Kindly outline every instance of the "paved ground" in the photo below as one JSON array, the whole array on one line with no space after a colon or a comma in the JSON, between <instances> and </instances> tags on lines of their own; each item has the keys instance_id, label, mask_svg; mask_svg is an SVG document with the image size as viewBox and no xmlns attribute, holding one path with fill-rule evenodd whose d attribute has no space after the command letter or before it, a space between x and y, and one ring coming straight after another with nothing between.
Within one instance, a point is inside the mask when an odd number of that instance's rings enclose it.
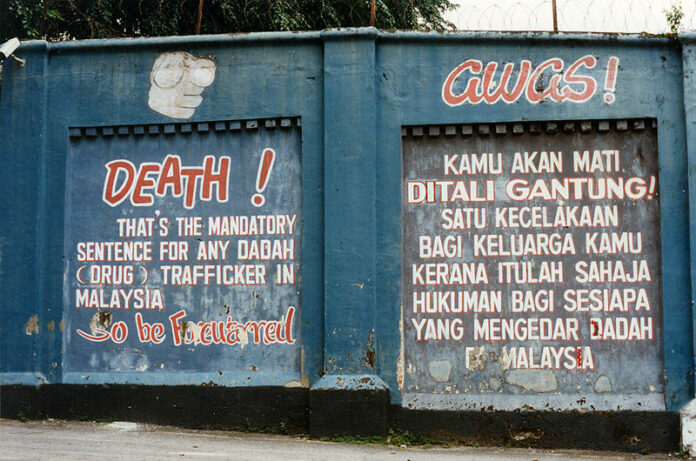
<instances>
[{"instance_id":1,"label":"paved ground","mask_svg":"<svg viewBox=\"0 0 696 461\"><path fill-rule=\"evenodd\" d=\"M186 430L176 428L123 422L101 423L47 420L26 422L0 419L0 460L178 460L182 459L205 460L267 460L388 461L441 461L460 460L483 461L503 460L518 461L604 460L657 460L676 459L670 454L637 455L609 452L597 452L570 450L548 450L457 447L453 448L405 448L377 445L342 444L309 440L302 437L242 433L236 432Z\"/></svg>"}]
</instances>

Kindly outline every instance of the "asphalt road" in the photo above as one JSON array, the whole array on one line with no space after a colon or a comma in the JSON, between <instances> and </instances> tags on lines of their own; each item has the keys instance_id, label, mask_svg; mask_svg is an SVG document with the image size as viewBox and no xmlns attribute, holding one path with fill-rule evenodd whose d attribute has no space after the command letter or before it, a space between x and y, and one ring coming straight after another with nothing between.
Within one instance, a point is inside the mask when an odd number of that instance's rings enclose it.
<instances>
[{"instance_id":1,"label":"asphalt road","mask_svg":"<svg viewBox=\"0 0 696 461\"><path fill-rule=\"evenodd\" d=\"M235 432L190 430L126 422L100 423L50 420L23 422L0 419L0 460L169 460L272 460L383 461L441 461L460 460L483 461L504 460L525 461L595 460L661 460L676 459L672 454L653 454L647 455L584 451L455 447L451 448L407 448L377 445L343 444L310 440L304 437L241 433Z\"/></svg>"}]
</instances>

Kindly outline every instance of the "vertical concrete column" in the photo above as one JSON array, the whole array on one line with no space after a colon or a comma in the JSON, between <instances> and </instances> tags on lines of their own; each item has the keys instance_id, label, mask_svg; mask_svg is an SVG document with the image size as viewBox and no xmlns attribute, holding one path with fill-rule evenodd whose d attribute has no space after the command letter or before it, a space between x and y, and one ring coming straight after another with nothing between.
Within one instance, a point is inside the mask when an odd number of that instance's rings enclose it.
<instances>
[{"instance_id":1,"label":"vertical concrete column","mask_svg":"<svg viewBox=\"0 0 696 461\"><path fill-rule=\"evenodd\" d=\"M386 431L389 392L383 381L375 375L375 328L377 312L376 299L376 211L375 207L376 191L375 171L376 151L375 43L378 33L373 27L347 30L330 30L322 32L324 43L324 169L325 205L324 296L325 300L324 375L310 390L310 432L314 435L330 435L342 433L365 434L382 433Z\"/></svg>"},{"instance_id":2,"label":"vertical concrete column","mask_svg":"<svg viewBox=\"0 0 696 461\"><path fill-rule=\"evenodd\" d=\"M689 205L690 251L690 264L692 323L692 335L696 333L696 312L694 308L694 301L696 294L696 240L693 236L696 232L696 32L679 35L682 46L683 82L683 96L685 115L689 189L688 194ZM683 448L693 456L696 456L696 399L693 400L681 409L680 414ZM696 348L696 336L692 340L692 353Z\"/></svg>"},{"instance_id":3,"label":"vertical concrete column","mask_svg":"<svg viewBox=\"0 0 696 461\"><path fill-rule=\"evenodd\" d=\"M14 54L25 62L5 59L2 70L3 80L2 107L12 109L0 116L0 142L6 147L0 177L0 241L0 299L2 303L0 310L0 385L38 385L47 383L50 379L45 350L51 336L47 330L46 288L42 283L45 273L43 254L43 240L46 231L44 218L45 180L44 164L46 153L45 145L47 98L47 44L41 40L22 45ZM3 400L3 405L13 403Z\"/></svg>"}]
</instances>

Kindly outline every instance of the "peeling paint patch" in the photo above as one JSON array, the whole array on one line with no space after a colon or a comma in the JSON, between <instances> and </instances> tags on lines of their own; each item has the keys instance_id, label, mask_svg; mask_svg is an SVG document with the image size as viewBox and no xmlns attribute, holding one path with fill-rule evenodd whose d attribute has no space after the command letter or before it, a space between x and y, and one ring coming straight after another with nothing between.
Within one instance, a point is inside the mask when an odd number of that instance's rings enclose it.
<instances>
[{"instance_id":1,"label":"peeling paint patch","mask_svg":"<svg viewBox=\"0 0 696 461\"><path fill-rule=\"evenodd\" d=\"M191 331L192 334L193 344L197 345L201 343L201 330L197 324L193 322L189 321L185 323L187 331ZM182 328L182 334L185 339L186 333ZM182 343L184 340L182 337Z\"/></svg>"},{"instance_id":2,"label":"peeling paint patch","mask_svg":"<svg viewBox=\"0 0 696 461\"><path fill-rule=\"evenodd\" d=\"M401 318L399 323L400 337L400 350L396 365L397 379L398 386L400 392L403 392L404 374L405 351L403 317L403 304L400 309L401 314Z\"/></svg>"},{"instance_id":3,"label":"peeling paint patch","mask_svg":"<svg viewBox=\"0 0 696 461\"><path fill-rule=\"evenodd\" d=\"M633 446L637 446L644 442L643 441L639 436L634 435L628 438L628 442Z\"/></svg>"},{"instance_id":4,"label":"peeling paint patch","mask_svg":"<svg viewBox=\"0 0 696 461\"><path fill-rule=\"evenodd\" d=\"M595 382L594 387L595 392L599 393L612 392L612 387L611 380L605 375L601 375Z\"/></svg>"},{"instance_id":5,"label":"peeling paint patch","mask_svg":"<svg viewBox=\"0 0 696 461\"><path fill-rule=\"evenodd\" d=\"M55 329L55 322L52 320L47 323L47 329L50 331L54 331Z\"/></svg>"},{"instance_id":6,"label":"peeling paint patch","mask_svg":"<svg viewBox=\"0 0 696 461\"><path fill-rule=\"evenodd\" d=\"M511 384L521 387L527 390L538 392L548 392L557 389L558 383L555 374L550 370L514 370L507 373L506 377L506 381Z\"/></svg>"},{"instance_id":7,"label":"peeling paint patch","mask_svg":"<svg viewBox=\"0 0 696 461\"><path fill-rule=\"evenodd\" d=\"M452 366L450 361L446 360L442 360L438 361L434 361L430 362L429 367L429 371L432 377L438 382L448 382L450 375Z\"/></svg>"},{"instance_id":8,"label":"peeling paint patch","mask_svg":"<svg viewBox=\"0 0 696 461\"><path fill-rule=\"evenodd\" d=\"M61 319L60 323L59 321L59 330L62 332L64 332L65 328L65 323L64 319Z\"/></svg>"},{"instance_id":9,"label":"peeling paint patch","mask_svg":"<svg viewBox=\"0 0 696 461\"><path fill-rule=\"evenodd\" d=\"M93 315L89 323L90 330L92 335L97 335L101 331L106 331L111 325L113 318L110 312L99 311Z\"/></svg>"},{"instance_id":10,"label":"peeling paint patch","mask_svg":"<svg viewBox=\"0 0 696 461\"><path fill-rule=\"evenodd\" d=\"M35 314L28 319L25 329L25 334L28 335L37 334L39 333L38 320L38 316L39 315Z\"/></svg>"},{"instance_id":11,"label":"peeling paint patch","mask_svg":"<svg viewBox=\"0 0 696 461\"><path fill-rule=\"evenodd\" d=\"M293 380L285 382L283 386L286 388L298 388L307 387L302 381L298 380Z\"/></svg>"},{"instance_id":12,"label":"peeling paint patch","mask_svg":"<svg viewBox=\"0 0 696 461\"><path fill-rule=\"evenodd\" d=\"M479 347L466 348L466 354L467 368L471 370L485 370L484 345Z\"/></svg>"},{"instance_id":13,"label":"peeling paint patch","mask_svg":"<svg viewBox=\"0 0 696 461\"><path fill-rule=\"evenodd\" d=\"M128 348L115 353L110 354L104 353L102 357L104 361L108 363L109 369L113 371L136 371L143 372L150 369L150 364L146 355L135 349L130 349Z\"/></svg>"},{"instance_id":14,"label":"peeling paint patch","mask_svg":"<svg viewBox=\"0 0 696 461\"><path fill-rule=\"evenodd\" d=\"M541 438L544 434L542 430L538 429L531 431L516 431L510 428L510 436L513 440L518 441L524 441L537 440Z\"/></svg>"},{"instance_id":15,"label":"peeling paint patch","mask_svg":"<svg viewBox=\"0 0 696 461\"><path fill-rule=\"evenodd\" d=\"M242 328L240 328L237 333L238 335L240 348L243 350L248 343L248 335L246 329Z\"/></svg>"},{"instance_id":16,"label":"peeling paint patch","mask_svg":"<svg viewBox=\"0 0 696 461\"><path fill-rule=\"evenodd\" d=\"M182 343L185 343L187 331L188 331L189 325L190 322L186 322L182 320L179 320L179 324L180 338Z\"/></svg>"},{"instance_id":17,"label":"peeling paint patch","mask_svg":"<svg viewBox=\"0 0 696 461\"><path fill-rule=\"evenodd\" d=\"M303 346L300 350L300 365L301 379L302 387L310 388L310 384L308 376L306 375L304 371L305 367L305 350Z\"/></svg>"},{"instance_id":18,"label":"peeling paint patch","mask_svg":"<svg viewBox=\"0 0 696 461\"><path fill-rule=\"evenodd\" d=\"M373 370L375 370L376 364L376 356L375 349L373 344L374 336L374 329L371 329L367 341L366 346L366 350L365 354L364 359L365 364Z\"/></svg>"}]
</instances>

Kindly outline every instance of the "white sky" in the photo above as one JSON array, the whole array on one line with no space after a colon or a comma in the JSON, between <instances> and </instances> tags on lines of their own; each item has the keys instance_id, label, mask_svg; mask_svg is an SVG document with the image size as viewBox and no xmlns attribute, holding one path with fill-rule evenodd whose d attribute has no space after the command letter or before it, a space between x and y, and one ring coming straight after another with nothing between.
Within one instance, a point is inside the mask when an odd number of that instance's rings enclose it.
<instances>
[{"instance_id":1,"label":"white sky","mask_svg":"<svg viewBox=\"0 0 696 461\"><path fill-rule=\"evenodd\" d=\"M670 31L663 10L671 8L675 0L557 0L559 31L620 32L639 32L662 33ZM455 11L446 13L445 17L456 25L457 29L466 30L505 30L530 31L553 30L551 0L450 0L459 6ZM682 22L682 30L696 30L696 0L684 0L681 2L684 15Z\"/></svg>"}]
</instances>

